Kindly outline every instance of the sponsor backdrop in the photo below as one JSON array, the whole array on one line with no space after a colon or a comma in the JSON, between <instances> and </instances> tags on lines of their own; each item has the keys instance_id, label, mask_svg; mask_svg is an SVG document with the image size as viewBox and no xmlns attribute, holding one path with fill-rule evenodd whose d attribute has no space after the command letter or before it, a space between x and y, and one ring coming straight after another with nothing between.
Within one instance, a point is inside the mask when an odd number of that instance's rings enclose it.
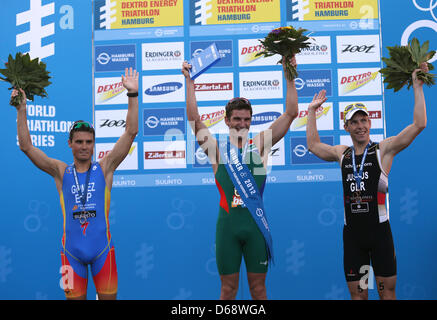
<instances>
[{"instance_id":1,"label":"sponsor backdrop","mask_svg":"<svg viewBox=\"0 0 437 320\"><path fill-rule=\"evenodd\" d=\"M329 99L316 113L322 141L329 144L351 144L350 139L342 127L344 106L358 101L367 105L372 119L371 138L376 141L398 133L413 120L413 92L404 90L396 94L383 88L380 74L381 56L387 56L387 46L403 44L413 37L431 41L431 48L436 49L437 14L436 1L359 1L271 0L267 1L181 0L155 1L101 0L77 2L66 0L23 0L10 3L1 13L2 45L0 49L0 63L5 63L8 54L23 51L46 62L53 78L46 98L28 102L28 122L33 144L50 156L70 163L73 159L67 144L69 126L74 120L83 119L94 123L96 130L95 160L99 160L111 150L124 128L128 100L120 76L126 67L136 68L140 74L139 133L128 155L115 173L109 220L116 250L120 299L218 299L220 287L215 258L215 226L218 210L219 196L208 160L196 142L186 118L184 78L180 71L181 65L215 41L222 60L196 80L196 92L201 118L210 130L219 137L226 135L223 106L232 97L241 96L251 99L254 109L251 131L255 134L267 128L285 109L285 80L277 57L258 58L254 55L262 49L258 40L274 28L291 24L313 31L314 43L297 57L299 77L296 81L299 97L299 114L287 134L272 150L269 161L269 175L264 195L267 213L273 234L276 262L267 275L268 296L272 299L349 299L343 273L342 250L343 203L338 164L321 161L307 150L305 135L308 104L316 92L325 88ZM3 178L1 183L2 219L0 227L0 299L65 299L61 289L60 254L62 219L58 195L51 177L35 168L18 147L16 133L16 111L7 104L10 92L5 84L1 84L0 93L4 105L1 129ZM424 88L428 104L429 125L412 145L396 157L390 176L390 213L398 264L397 296L401 299L436 299L437 286L434 255L436 239L434 230L437 220L430 180L418 170L433 171L436 152L432 149L435 113L430 102L437 99L435 90ZM243 262L238 299L250 299ZM371 270L362 275L369 278L370 298L378 297ZM89 298L96 298L93 283L89 280Z\"/></svg>"}]
</instances>

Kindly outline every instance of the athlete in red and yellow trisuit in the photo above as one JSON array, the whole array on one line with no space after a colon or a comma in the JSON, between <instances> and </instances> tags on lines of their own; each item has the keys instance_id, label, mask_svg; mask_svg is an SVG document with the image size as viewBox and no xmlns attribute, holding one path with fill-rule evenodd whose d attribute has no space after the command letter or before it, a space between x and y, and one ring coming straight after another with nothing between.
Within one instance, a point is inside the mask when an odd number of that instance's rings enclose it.
<instances>
[{"instance_id":1,"label":"athlete in red and yellow trisuit","mask_svg":"<svg viewBox=\"0 0 437 320\"><path fill-rule=\"evenodd\" d=\"M24 97L17 107L17 129L20 148L38 168L50 174L55 180L56 186L59 193L63 216L63 231L61 255L62 265L62 285L67 299L74 299L81 300L86 299L88 272L88 266L90 266L99 299L116 299L117 291L117 270L115 260L114 248L109 230L108 218L110 203L110 195L114 171L127 155L138 131L138 72L126 69L122 81L124 87L128 92L128 111L126 121L126 129L113 148L100 162L91 162L95 143L95 130L89 123L82 121L76 121L71 128L68 143L73 155L73 164L69 165L63 162L49 157L39 149L33 146L27 124L26 97L23 90L21 90ZM15 97L19 92L14 89L11 96Z\"/></svg>"}]
</instances>

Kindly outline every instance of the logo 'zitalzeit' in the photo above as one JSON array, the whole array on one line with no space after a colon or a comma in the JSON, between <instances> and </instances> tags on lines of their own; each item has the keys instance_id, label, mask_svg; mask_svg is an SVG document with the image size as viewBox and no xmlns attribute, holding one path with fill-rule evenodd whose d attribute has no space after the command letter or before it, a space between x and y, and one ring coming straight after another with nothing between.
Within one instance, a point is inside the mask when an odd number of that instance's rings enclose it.
<instances>
[{"instance_id":1,"label":"logo 'zitalzeit'","mask_svg":"<svg viewBox=\"0 0 437 320\"><path fill-rule=\"evenodd\" d=\"M378 71L374 72L369 72L356 75L348 76L344 76L341 78L340 85L341 83L343 93L347 93L357 89L365 85L376 78L378 74Z\"/></svg>"},{"instance_id":2,"label":"logo 'zitalzeit'","mask_svg":"<svg viewBox=\"0 0 437 320\"><path fill-rule=\"evenodd\" d=\"M306 125L308 121L308 112L307 110L303 110L299 112L298 117L293 123L293 129L297 129L302 127ZM328 113L331 107L329 106L325 107L321 106L316 111L316 120L317 120L324 115L326 116Z\"/></svg>"},{"instance_id":3,"label":"logo 'zitalzeit'","mask_svg":"<svg viewBox=\"0 0 437 320\"><path fill-rule=\"evenodd\" d=\"M218 123L224 119L225 115L225 110L221 110L221 111L214 112L203 114L200 117L200 119L208 128Z\"/></svg>"},{"instance_id":4,"label":"logo 'zitalzeit'","mask_svg":"<svg viewBox=\"0 0 437 320\"><path fill-rule=\"evenodd\" d=\"M173 151L146 151L145 154L145 160L150 160L161 159L159 160L168 159L184 159L185 157L185 153L184 149L179 151L175 150Z\"/></svg>"},{"instance_id":5,"label":"logo 'zitalzeit'","mask_svg":"<svg viewBox=\"0 0 437 320\"><path fill-rule=\"evenodd\" d=\"M203 83L195 84L195 91L223 91L232 90L232 83L230 82L227 82L223 83Z\"/></svg>"},{"instance_id":6,"label":"logo 'zitalzeit'","mask_svg":"<svg viewBox=\"0 0 437 320\"><path fill-rule=\"evenodd\" d=\"M125 89L123 86L122 82L118 82L116 83L104 85L100 85L97 90L97 94L99 95L98 101L101 102L108 100L118 95L124 91Z\"/></svg>"}]
</instances>

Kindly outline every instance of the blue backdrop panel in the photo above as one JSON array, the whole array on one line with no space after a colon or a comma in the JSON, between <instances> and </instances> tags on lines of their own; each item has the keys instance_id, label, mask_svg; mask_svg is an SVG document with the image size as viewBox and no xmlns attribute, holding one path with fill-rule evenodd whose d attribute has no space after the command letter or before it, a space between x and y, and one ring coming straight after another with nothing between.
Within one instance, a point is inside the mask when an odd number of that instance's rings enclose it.
<instances>
[{"instance_id":1,"label":"blue backdrop panel","mask_svg":"<svg viewBox=\"0 0 437 320\"><path fill-rule=\"evenodd\" d=\"M436 299L434 284L437 276L436 272L428 272L424 270L431 270L435 260L433 256L437 237L432 230L436 223L435 216L436 210L433 199L434 194L432 181L429 177L428 172L433 172L433 160L437 155L434 145L433 138L437 130L437 125L434 120L437 114L433 104L437 92L435 88L424 87L427 104L427 111L428 123L426 128L408 148L395 157L389 178L391 221L398 263L398 296L405 299ZM397 3L393 1L381 1L383 54L387 55L386 45L401 44L402 39L409 36L410 41L415 36L421 41L429 40L433 51L437 46L437 24L435 4L431 5L429 1L405 1L399 8ZM414 101L412 92L404 90L397 93L386 90L386 120L387 136L395 135L412 122L412 110Z\"/></svg>"},{"instance_id":2,"label":"blue backdrop panel","mask_svg":"<svg viewBox=\"0 0 437 320\"><path fill-rule=\"evenodd\" d=\"M192 9L194 1L183 1L184 26L141 28L140 33L92 28L98 22L92 1L73 2L65 0L21 0L7 4L0 14L1 32L0 63L4 63L9 53L21 51L42 57L53 77L47 98L28 102L29 127L35 144L51 157L71 163L72 157L67 144L69 123L78 119L93 121L97 127L102 124L102 114L117 117L127 108L126 102L96 103L94 78L119 78L122 68L133 65L140 73L140 87L145 91L156 78L162 83L180 81L180 68L154 68L143 64L145 48L159 48L163 44L174 52L183 44L181 52L187 61L195 51L215 41L225 58L207 73L230 81L223 74L229 73L234 85L231 96L240 96L241 78L252 72L282 70L275 63L260 65L243 54L272 28L292 24L314 30L320 46L320 57L307 62L303 56L298 68L303 71L299 84L303 86L299 100L301 115L279 146L279 165L274 165L264 194L267 213L273 236L276 259L267 276L267 292L270 299L350 299L343 274L342 251L343 204L338 164L319 163L306 149L304 126L298 127L312 91L307 85L313 83L328 85L331 92L329 99L331 109L321 115L323 140L338 145L346 134L341 128L340 112L344 103L357 100L381 104L381 124L372 130L371 135L394 136L413 121L413 92L405 89L397 93L381 89L381 94L352 96L342 96L339 91L343 69L380 68L382 64L372 56L365 62L340 62L339 49L351 35L380 37L381 56L387 56L386 48L417 36L421 42L430 39L430 48L437 48L437 8L430 8L430 1L379 1L380 11L379 19L367 21L367 29L359 29L360 21L332 23L324 27L324 22L298 21L293 15L304 9L297 0L280 1L280 19L247 26L239 24L222 26L196 24ZM221 289L215 261L215 230L218 211L219 195L209 166L190 163L197 147L185 118L185 102L176 95L172 101L156 100L140 93L139 132L132 155L136 157L128 169L116 171L109 220L116 250L120 299L217 299ZM1 131L3 152L0 161L3 170L1 182L2 222L0 226L0 299L65 299L60 286L60 244L62 229L62 216L57 192L52 178L36 168L18 148L16 134L16 111L8 104L10 92L5 84L0 82L0 96L4 104ZM390 216L398 264L397 296L401 299L437 299L437 274L434 270L437 216L433 198L433 186L426 172L434 172L436 116L432 103L437 97L435 88L425 87L429 125L409 147L396 157L389 178ZM178 130L172 140L185 141L186 166L176 169L150 169L144 158L149 146L162 145L166 128L164 121L166 114ZM257 112L283 110L284 97L253 99ZM204 113L211 115L225 105L226 99L207 97L198 103ZM97 136L96 158L117 140L117 135ZM250 299L243 262L238 299ZM27 43L19 36L35 26L27 20L41 21L46 30L31 29ZM376 287L371 281L369 293L371 300L378 297ZM94 285L89 281L88 298L95 298ZM178 43L174 49L167 43ZM160 120L158 127L153 116ZM95 1L100 6L106 2Z\"/></svg>"},{"instance_id":3,"label":"blue backdrop panel","mask_svg":"<svg viewBox=\"0 0 437 320\"><path fill-rule=\"evenodd\" d=\"M16 1L8 4L1 14L1 34L3 39L0 49L1 65L6 62L9 53L30 52L31 57L40 56L47 65L50 72L52 84L47 88L48 99L37 98L32 102L28 101L28 116L30 131L34 143L49 156L71 163L73 159L67 143L69 126L74 120L81 119L92 121L92 77L90 60L92 52L91 39L91 3L84 2L80 6L76 6L69 1ZM35 168L29 159L18 149L16 133L16 110L8 104L10 94L7 84L1 82L1 94L3 102L2 114L7 121L1 128L3 150L1 164L4 169L4 178L1 183L1 200L4 206L4 221L0 227L0 296L4 299L63 299L63 293L59 286L60 274L60 243L62 231L62 216L58 194L53 179L45 173ZM27 32L25 44L18 45L18 36Z\"/></svg>"}]
</instances>

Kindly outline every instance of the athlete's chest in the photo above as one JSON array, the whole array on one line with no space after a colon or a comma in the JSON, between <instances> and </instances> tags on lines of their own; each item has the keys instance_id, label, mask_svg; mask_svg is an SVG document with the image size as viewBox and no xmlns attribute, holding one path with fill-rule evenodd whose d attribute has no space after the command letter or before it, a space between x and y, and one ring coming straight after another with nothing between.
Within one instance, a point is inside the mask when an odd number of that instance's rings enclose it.
<instances>
[{"instance_id":1,"label":"athlete's chest","mask_svg":"<svg viewBox=\"0 0 437 320\"><path fill-rule=\"evenodd\" d=\"M344 189L346 193L363 192L372 192L377 186L381 173L377 155L377 152L372 150L366 156L363 161L363 155L355 156L354 162L352 153L347 153L344 157L342 163L342 178Z\"/></svg>"},{"instance_id":2,"label":"athlete's chest","mask_svg":"<svg viewBox=\"0 0 437 320\"><path fill-rule=\"evenodd\" d=\"M75 172L74 168L68 167L65 172L63 180L63 192L64 196L77 205L88 203L96 203L103 199L106 183L101 168L97 165L93 165L88 172L81 173Z\"/></svg>"}]
</instances>

